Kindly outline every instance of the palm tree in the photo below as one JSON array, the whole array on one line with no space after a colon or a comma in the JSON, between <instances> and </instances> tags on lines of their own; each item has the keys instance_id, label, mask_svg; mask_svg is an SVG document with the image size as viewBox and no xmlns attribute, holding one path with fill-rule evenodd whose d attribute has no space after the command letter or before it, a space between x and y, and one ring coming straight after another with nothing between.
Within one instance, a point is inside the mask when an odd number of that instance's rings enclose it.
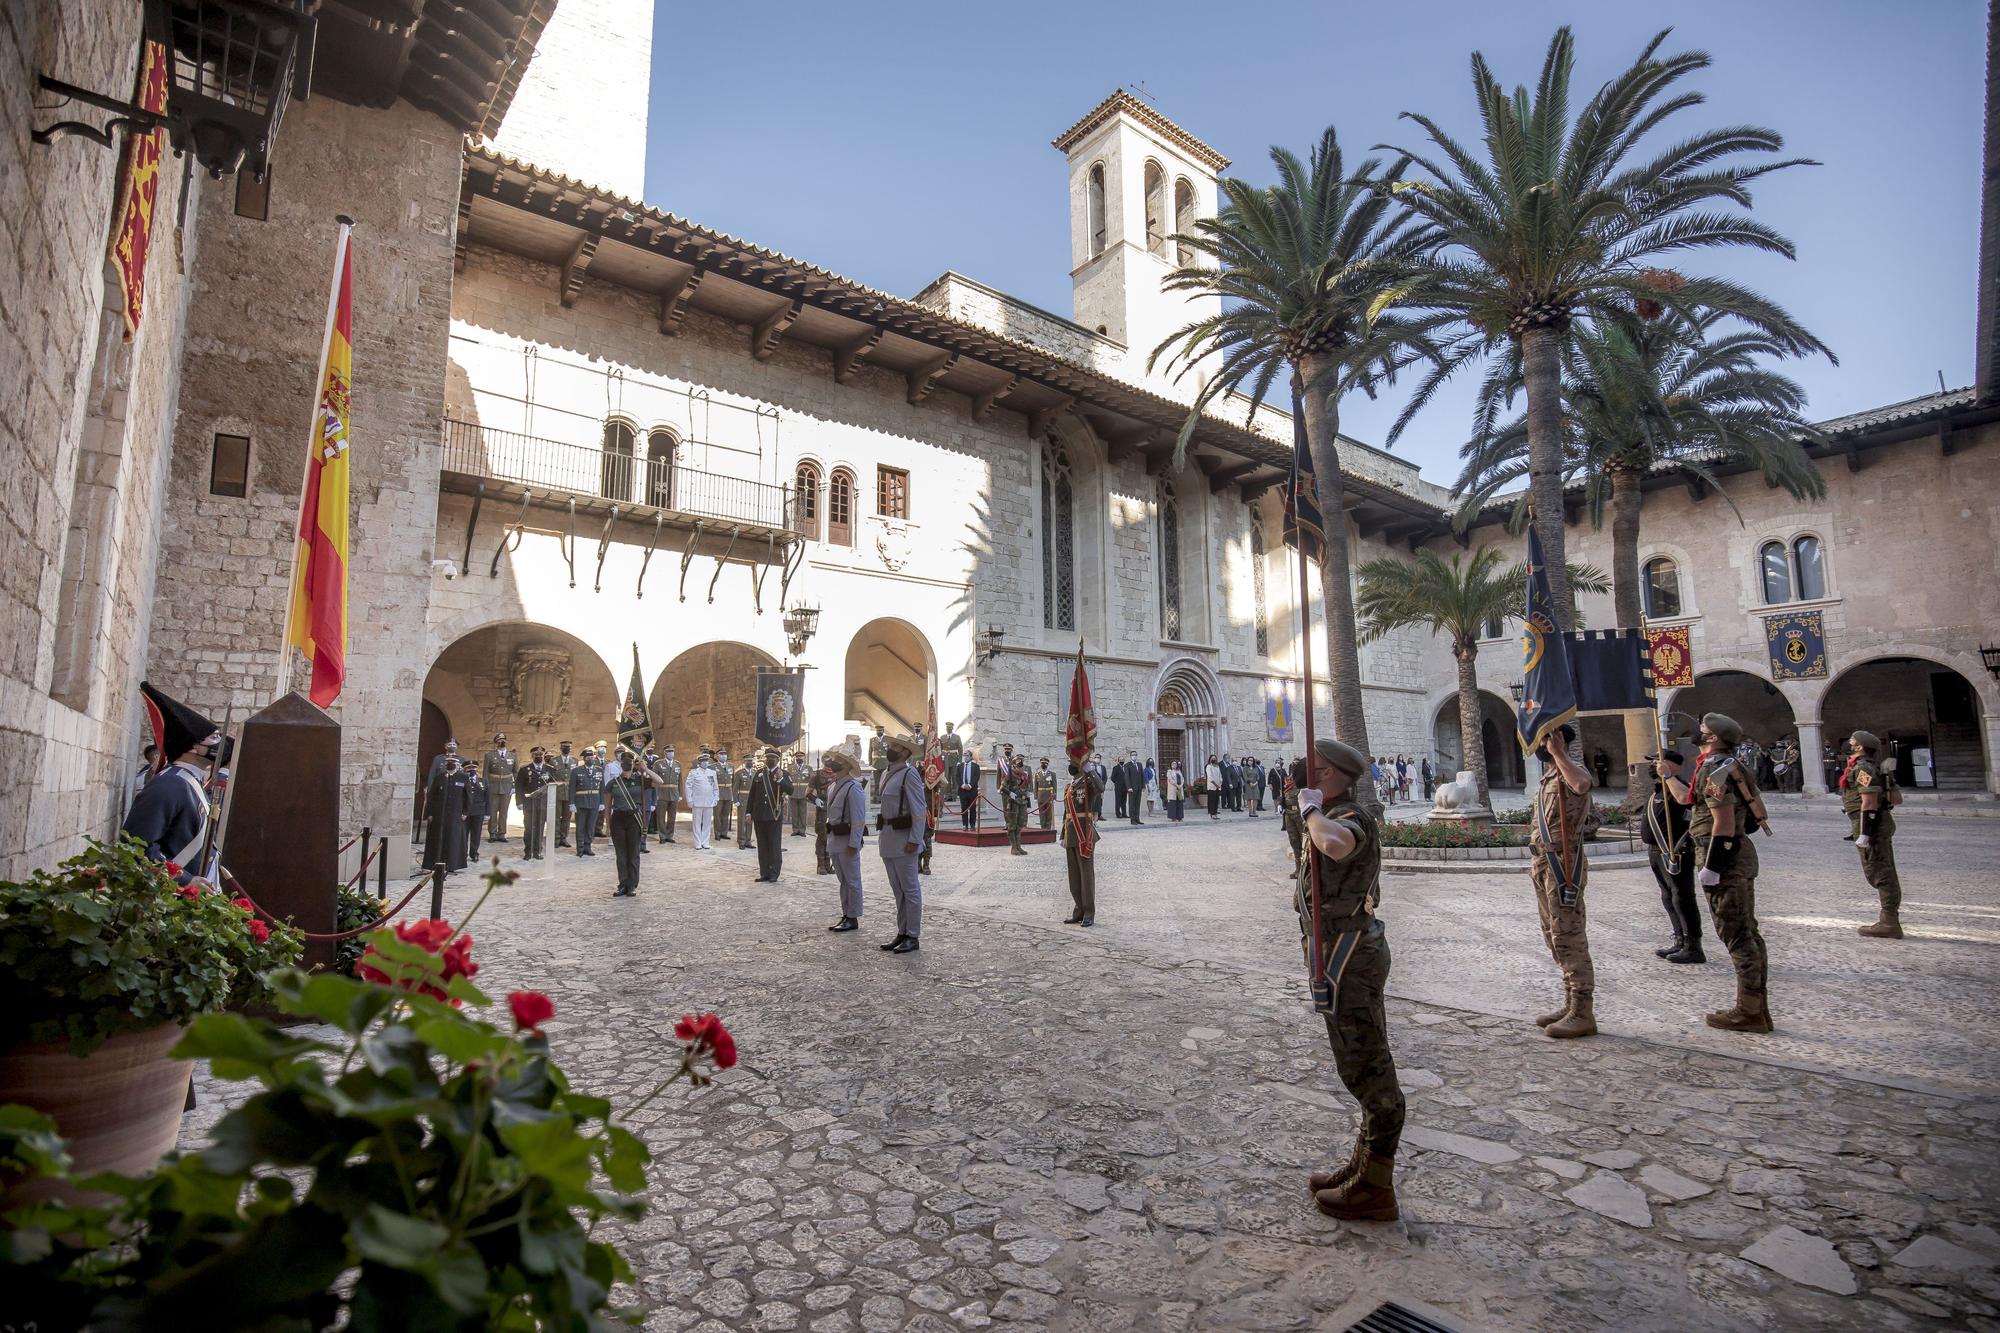
<instances>
[{"instance_id":1,"label":"palm tree","mask_svg":"<svg viewBox=\"0 0 2000 1333\"><path fill-rule=\"evenodd\" d=\"M1784 145L1776 131L1745 125L1704 130L1659 149L1640 147L1656 129L1704 99L1682 82L1711 63L1703 51L1657 54L1669 31L1659 32L1625 71L1601 87L1573 118L1569 112L1574 40L1566 26L1556 31L1532 95L1524 86L1507 95L1479 53L1472 57L1472 77L1484 127L1483 153L1470 152L1426 116L1404 113L1427 133L1436 157L1405 152L1428 179L1394 182L1390 188L1422 222L1428 261L1422 307L1454 316L1461 331L1397 421L1391 440L1445 379L1471 359L1510 343L1518 353L1525 385L1529 505L1547 557L1558 605L1564 604L1563 457L1559 381L1562 350L1579 316L1609 317L1645 306L1733 315L1788 353L1828 350L1780 307L1744 286L1715 277L1687 276L1659 265L1677 251L1741 246L1793 257L1793 245L1776 231L1744 215L1751 181L1806 159L1771 159Z\"/></svg>"},{"instance_id":2,"label":"palm tree","mask_svg":"<svg viewBox=\"0 0 2000 1333\"><path fill-rule=\"evenodd\" d=\"M1288 378L1294 416L1302 419L1329 533L1321 570L1334 727L1340 739L1367 753L1369 746L1360 685L1338 439L1340 401L1351 388L1371 392L1414 358L1430 354L1426 334L1436 318L1409 319L1389 312L1414 259L1414 221L1394 206L1386 187L1405 167L1399 162L1386 173L1372 157L1349 174L1334 130L1328 127L1306 164L1280 146L1270 149L1279 183L1261 190L1233 177L1219 182L1226 202L1216 217L1197 220L1194 232L1174 237L1188 257L1165 281L1168 290L1221 298L1220 313L1194 320L1161 342L1148 359L1149 368L1164 357L1181 374L1205 375L1176 444L1177 467L1203 411L1232 392L1247 395L1253 417L1282 372ZM1372 786L1364 778L1361 801L1375 805Z\"/></svg>"},{"instance_id":3,"label":"palm tree","mask_svg":"<svg viewBox=\"0 0 2000 1333\"><path fill-rule=\"evenodd\" d=\"M1564 478L1580 477L1591 521L1600 527L1607 501L1612 512L1612 585L1618 626L1635 627L1642 623L1641 577L1638 556L1643 482L1653 473L1676 472L1721 494L1739 516L1734 500L1716 482L1719 468L1750 468L1797 499L1821 498L1826 488L1805 444L1823 437L1803 416L1804 390L1766 364L1784 354L1783 348L1761 332L1745 330L1709 340L1707 325L1668 313L1655 320L1624 318L1579 324L1562 353L1562 447ZM1526 416L1518 417L1466 445L1457 491L1465 498L1456 518L1459 528L1528 469ZM1481 396L1499 395L1499 405L1482 401L1479 418L1491 421L1521 388L1519 356L1510 354L1488 379Z\"/></svg>"},{"instance_id":4,"label":"palm tree","mask_svg":"<svg viewBox=\"0 0 2000 1333\"><path fill-rule=\"evenodd\" d=\"M1477 782L1481 806L1491 809L1476 671L1478 642L1489 622L1519 617L1525 612L1527 572L1522 563L1496 573L1503 557L1497 549L1482 545L1468 557L1455 550L1448 559L1430 550L1418 550L1412 560L1384 556L1367 562L1359 570L1359 608L1363 618L1360 630L1362 642L1373 642L1400 628L1420 626L1449 636L1456 665L1462 760ZM1567 571L1569 587L1599 593L1609 584L1599 569L1583 565L1571 565Z\"/></svg>"}]
</instances>

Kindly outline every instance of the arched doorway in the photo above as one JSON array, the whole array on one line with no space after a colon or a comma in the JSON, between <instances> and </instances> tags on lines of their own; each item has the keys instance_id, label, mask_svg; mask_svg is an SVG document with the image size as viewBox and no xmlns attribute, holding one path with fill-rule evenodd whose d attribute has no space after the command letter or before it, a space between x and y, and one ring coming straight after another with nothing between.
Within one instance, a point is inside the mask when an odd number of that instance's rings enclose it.
<instances>
[{"instance_id":1,"label":"arched doorway","mask_svg":"<svg viewBox=\"0 0 2000 1333\"><path fill-rule=\"evenodd\" d=\"M924 636L906 621L884 617L865 624L849 643L844 662L844 692L846 717L870 728L879 725L889 732L913 732L925 723L936 682L935 656Z\"/></svg>"},{"instance_id":2,"label":"arched doorway","mask_svg":"<svg viewBox=\"0 0 2000 1333\"><path fill-rule=\"evenodd\" d=\"M1698 747L1696 736L1701 715L1718 711L1736 720L1743 728L1745 737L1767 750L1783 738L1798 736L1792 705L1775 685L1753 673L1735 670L1721 670L1698 674L1694 685L1680 690L1669 702L1668 732L1678 751L1691 756Z\"/></svg>"},{"instance_id":3,"label":"arched doorway","mask_svg":"<svg viewBox=\"0 0 2000 1333\"><path fill-rule=\"evenodd\" d=\"M413 809L421 809L427 775L434 758L442 752L447 741L452 738L449 719L442 708L430 699L422 699L418 743L418 760L413 791ZM416 839L421 842L423 825L413 819L412 826Z\"/></svg>"},{"instance_id":4,"label":"arched doorway","mask_svg":"<svg viewBox=\"0 0 2000 1333\"><path fill-rule=\"evenodd\" d=\"M1488 789L1517 788L1525 786L1525 762L1521 754L1513 711L1491 691L1479 690L1481 742L1485 755ZM1434 715L1432 730L1434 768L1441 782L1451 780L1464 765L1458 699L1455 693L1440 702Z\"/></svg>"},{"instance_id":5,"label":"arched doorway","mask_svg":"<svg viewBox=\"0 0 2000 1333\"><path fill-rule=\"evenodd\" d=\"M1821 704L1827 762L1835 776L1849 735L1856 730L1869 730L1882 739L1895 763L1897 781L1910 788L1969 791L1985 790L1989 766L1983 742L1979 698L1974 686L1957 671L1923 658L1878 658L1847 668L1829 685Z\"/></svg>"},{"instance_id":6,"label":"arched doorway","mask_svg":"<svg viewBox=\"0 0 2000 1333\"><path fill-rule=\"evenodd\" d=\"M726 747L734 764L740 764L755 745L756 669L779 665L770 655L745 643L718 641L699 645L680 654L659 674L649 695L649 711L658 744L672 746L683 769L693 766L703 746ZM809 729L814 720L809 716L803 720Z\"/></svg>"},{"instance_id":7,"label":"arched doorway","mask_svg":"<svg viewBox=\"0 0 2000 1333\"><path fill-rule=\"evenodd\" d=\"M1228 744L1220 703L1221 691L1208 665L1190 657L1166 663L1156 680L1152 722L1152 753L1162 773L1177 760L1190 778L1200 774L1210 755L1224 754Z\"/></svg>"}]
</instances>

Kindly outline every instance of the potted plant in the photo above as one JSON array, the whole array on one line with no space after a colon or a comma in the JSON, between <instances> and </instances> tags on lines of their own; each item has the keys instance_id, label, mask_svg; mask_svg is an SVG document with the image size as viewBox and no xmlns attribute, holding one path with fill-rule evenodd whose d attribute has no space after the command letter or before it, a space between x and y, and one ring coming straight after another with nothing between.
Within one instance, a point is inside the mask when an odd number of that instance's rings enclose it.
<instances>
[{"instance_id":1,"label":"potted plant","mask_svg":"<svg viewBox=\"0 0 2000 1333\"><path fill-rule=\"evenodd\" d=\"M22 1102L51 1116L67 1140L80 1173L143 1170L174 1145L191 1075L191 1059L170 1053L186 1025L198 1017L263 998L266 974L298 960L302 937L288 926L269 927L247 902L175 883L180 867L149 861L135 840L112 843L92 842L84 853L22 882L0 882L0 1102Z\"/></svg>"},{"instance_id":2,"label":"potted plant","mask_svg":"<svg viewBox=\"0 0 2000 1333\"><path fill-rule=\"evenodd\" d=\"M544 1034L555 1005L538 991L510 993L501 1023L482 1016L493 1004L474 984L473 940L464 930L462 923L418 920L372 934L354 977L284 971L271 978L279 1012L325 1026L287 1029L260 1017L227 1012L197 1018L174 1053L208 1060L216 1076L257 1086L218 1122L205 1149L171 1156L145 1178L101 1177L87 1183L114 1201L92 1208L45 1202L7 1214L0 1232L0 1270L9 1318L49 1328L88 1326L383 1330L604 1329L637 1322L641 1311L616 1307L612 1289L632 1272L599 1223L642 1214L648 1149L613 1119L608 1101L571 1089ZM699 1088L736 1061L733 1039L713 1014L678 1023L681 1061L634 1111L682 1079ZM43 1173L64 1174L63 1145L47 1123L19 1108L0 1107L0 1158ZM495 869L487 892L515 877Z\"/></svg>"}]
</instances>

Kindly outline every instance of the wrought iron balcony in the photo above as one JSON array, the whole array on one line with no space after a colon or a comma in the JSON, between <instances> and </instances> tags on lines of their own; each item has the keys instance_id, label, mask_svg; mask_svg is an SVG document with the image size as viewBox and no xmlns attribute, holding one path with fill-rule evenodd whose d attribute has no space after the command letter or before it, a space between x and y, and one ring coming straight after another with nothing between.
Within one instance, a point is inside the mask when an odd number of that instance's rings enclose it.
<instances>
[{"instance_id":1,"label":"wrought iron balcony","mask_svg":"<svg viewBox=\"0 0 2000 1333\"><path fill-rule=\"evenodd\" d=\"M441 421L442 472L462 477L504 483L566 497L584 497L630 510L651 511L783 532L793 527L790 487L693 469L667 458L643 457L594 445L581 445L486 427L474 422L446 418Z\"/></svg>"}]
</instances>

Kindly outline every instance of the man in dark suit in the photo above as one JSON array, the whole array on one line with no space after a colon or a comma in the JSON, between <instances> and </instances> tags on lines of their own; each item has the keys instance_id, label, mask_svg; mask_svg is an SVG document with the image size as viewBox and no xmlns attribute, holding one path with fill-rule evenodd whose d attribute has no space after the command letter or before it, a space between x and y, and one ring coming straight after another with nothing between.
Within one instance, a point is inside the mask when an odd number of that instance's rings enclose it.
<instances>
[{"instance_id":1,"label":"man in dark suit","mask_svg":"<svg viewBox=\"0 0 2000 1333\"><path fill-rule=\"evenodd\" d=\"M1143 823L1140 817L1144 790L1144 772L1135 752L1131 752L1120 767L1124 782L1125 800L1130 823L1136 827Z\"/></svg>"},{"instance_id":2,"label":"man in dark suit","mask_svg":"<svg viewBox=\"0 0 2000 1333\"><path fill-rule=\"evenodd\" d=\"M759 765L750 773L743 814L746 822L753 828L759 864L758 882L776 883L782 868L782 824L786 803L792 793L793 783L790 774L780 769L777 750L768 747L761 753Z\"/></svg>"},{"instance_id":3,"label":"man in dark suit","mask_svg":"<svg viewBox=\"0 0 2000 1333\"><path fill-rule=\"evenodd\" d=\"M1127 816L1128 789L1127 766L1122 760L1110 766L1110 783L1113 789L1115 817L1122 818Z\"/></svg>"},{"instance_id":4,"label":"man in dark suit","mask_svg":"<svg viewBox=\"0 0 2000 1333\"><path fill-rule=\"evenodd\" d=\"M978 799L983 770L977 761L975 748L967 747L957 773L957 782L961 811L961 826L966 829L977 829L979 821Z\"/></svg>"},{"instance_id":5,"label":"man in dark suit","mask_svg":"<svg viewBox=\"0 0 2000 1333\"><path fill-rule=\"evenodd\" d=\"M222 740L211 720L142 682L141 689L160 755L167 762L138 793L120 831L144 844L145 855L153 861L185 867L174 877L183 886L193 883L211 887L197 862L204 844L209 807L206 791L208 760Z\"/></svg>"},{"instance_id":6,"label":"man in dark suit","mask_svg":"<svg viewBox=\"0 0 2000 1333\"><path fill-rule=\"evenodd\" d=\"M482 767L468 764L464 766L466 777L465 809L468 864L478 859L481 836L492 810L490 788L485 780Z\"/></svg>"}]
</instances>

